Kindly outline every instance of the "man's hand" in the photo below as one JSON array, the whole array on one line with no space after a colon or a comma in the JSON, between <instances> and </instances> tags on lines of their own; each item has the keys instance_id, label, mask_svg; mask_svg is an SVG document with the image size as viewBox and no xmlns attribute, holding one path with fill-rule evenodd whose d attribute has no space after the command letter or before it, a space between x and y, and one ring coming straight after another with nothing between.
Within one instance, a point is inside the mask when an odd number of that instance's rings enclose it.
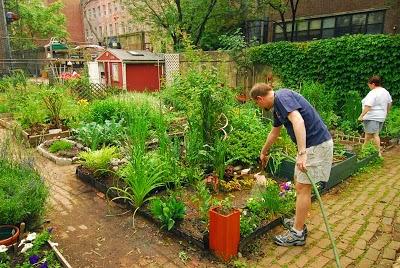
<instances>
[{"instance_id":1,"label":"man's hand","mask_svg":"<svg viewBox=\"0 0 400 268\"><path fill-rule=\"evenodd\" d=\"M261 152L260 154L261 168L263 169L265 168L269 158L269 155L265 153Z\"/></svg>"},{"instance_id":2,"label":"man's hand","mask_svg":"<svg viewBox=\"0 0 400 268\"><path fill-rule=\"evenodd\" d=\"M297 168L302 172L306 172L307 170L306 168L307 154L301 154L303 155L298 155L296 161Z\"/></svg>"},{"instance_id":3,"label":"man's hand","mask_svg":"<svg viewBox=\"0 0 400 268\"><path fill-rule=\"evenodd\" d=\"M363 116L361 114L358 118L358 121L363 121Z\"/></svg>"}]
</instances>

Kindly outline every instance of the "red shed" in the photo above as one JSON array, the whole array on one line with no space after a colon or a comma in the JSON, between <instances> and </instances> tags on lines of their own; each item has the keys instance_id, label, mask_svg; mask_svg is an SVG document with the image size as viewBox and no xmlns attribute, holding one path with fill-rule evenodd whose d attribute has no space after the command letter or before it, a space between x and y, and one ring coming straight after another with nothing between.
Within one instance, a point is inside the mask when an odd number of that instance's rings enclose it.
<instances>
[{"instance_id":1,"label":"red shed","mask_svg":"<svg viewBox=\"0 0 400 268\"><path fill-rule=\"evenodd\" d=\"M160 88L161 79L164 74L164 56L147 51L130 51L119 49L108 49L98 56L97 61L99 64L99 70L102 83L122 88L131 91L158 91Z\"/></svg>"}]
</instances>

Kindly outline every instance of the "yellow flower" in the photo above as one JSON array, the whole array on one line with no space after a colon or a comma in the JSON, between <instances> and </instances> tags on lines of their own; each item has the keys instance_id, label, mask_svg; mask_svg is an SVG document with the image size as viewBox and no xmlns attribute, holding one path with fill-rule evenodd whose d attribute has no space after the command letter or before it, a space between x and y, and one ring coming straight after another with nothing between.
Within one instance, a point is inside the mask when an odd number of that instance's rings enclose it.
<instances>
[{"instance_id":1,"label":"yellow flower","mask_svg":"<svg viewBox=\"0 0 400 268\"><path fill-rule=\"evenodd\" d=\"M80 99L78 102L79 105L85 106L89 104L89 103L87 99Z\"/></svg>"}]
</instances>

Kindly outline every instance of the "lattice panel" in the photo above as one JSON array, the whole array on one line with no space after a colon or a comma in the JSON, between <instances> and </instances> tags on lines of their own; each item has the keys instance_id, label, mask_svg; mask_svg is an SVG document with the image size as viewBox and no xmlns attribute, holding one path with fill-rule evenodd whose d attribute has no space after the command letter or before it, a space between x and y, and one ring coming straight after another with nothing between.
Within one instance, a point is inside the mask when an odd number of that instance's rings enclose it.
<instances>
[{"instance_id":1,"label":"lattice panel","mask_svg":"<svg viewBox=\"0 0 400 268\"><path fill-rule=\"evenodd\" d=\"M174 77L174 75L178 74L180 70L180 63L179 54L164 54L165 58L165 73L166 81L168 84L172 82Z\"/></svg>"}]
</instances>

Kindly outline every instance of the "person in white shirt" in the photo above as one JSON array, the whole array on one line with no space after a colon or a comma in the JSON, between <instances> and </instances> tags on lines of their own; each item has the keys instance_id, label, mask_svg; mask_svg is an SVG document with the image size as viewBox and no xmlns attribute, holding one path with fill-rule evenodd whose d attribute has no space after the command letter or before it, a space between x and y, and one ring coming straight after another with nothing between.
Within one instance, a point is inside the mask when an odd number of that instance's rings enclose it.
<instances>
[{"instance_id":1,"label":"person in white shirt","mask_svg":"<svg viewBox=\"0 0 400 268\"><path fill-rule=\"evenodd\" d=\"M387 90L381 86L382 84L382 80L380 76L372 76L368 81L368 87L370 88L370 92L367 95L362 101L362 112L357 120L363 121L365 136L365 144L372 140L376 145L379 151L379 155L381 156L380 145L380 140L379 133L382 128L384 122L390 109L392 104L392 100L391 96Z\"/></svg>"}]
</instances>

